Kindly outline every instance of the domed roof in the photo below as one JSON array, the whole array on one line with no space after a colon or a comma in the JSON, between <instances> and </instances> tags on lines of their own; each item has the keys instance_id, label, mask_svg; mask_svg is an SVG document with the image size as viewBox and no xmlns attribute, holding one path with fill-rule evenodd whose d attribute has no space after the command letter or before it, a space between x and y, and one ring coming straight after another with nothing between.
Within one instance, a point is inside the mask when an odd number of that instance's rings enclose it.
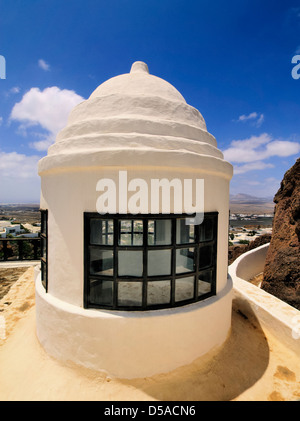
<instances>
[{"instance_id":1,"label":"domed roof","mask_svg":"<svg viewBox=\"0 0 300 421\"><path fill-rule=\"evenodd\" d=\"M51 161L50 157L60 156L59 160L63 159L62 154L71 161L71 156L76 157L93 156L94 161L98 153L102 155L115 161L118 154L125 159L134 161L134 157L147 151L151 151L171 156L184 157L213 157L223 161L223 154L217 147L216 139L207 130L205 122L200 112L186 102L182 95L171 84L160 78L149 74L148 65L142 62L138 61L132 64L130 73L125 74L111 78L96 88L89 98L76 106L70 113L66 127L59 132L56 138L56 142L48 148L48 159L43 160L42 166ZM150 153L147 160L151 161ZM156 166L156 161L151 163Z\"/></svg>"},{"instance_id":2,"label":"domed roof","mask_svg":"<svg viewBox=\"0 0 300 421\"><path fill-rule=\"evenodd\" d=\"M140 61L133 63L131 68L130 73L117 76L110 79L103 83L91 94L90 99L115 94L123 95L146 96L157 96L170 101L186 102L180 92L169 83L161 78L149 74L149 70L147 64Z\"/></svg>"},{"instance_id":3,"label":"domed roof","mask_svg":"<svg viewBox=\"0 0 300 421\"><path fill-rule=\"evenodd\" d=\"M205 121L197 109L187 104L182 95L171 84L160 78L149 74L148 65L139 61L132 64L130 73L114 77L101 84L90 96L88 100L82 102L73 109L69 116L67 126L58 134L56 142L74 138L117 133L119 134L138 133L142 135L169 136L197 140L216 145L214 137L207 132Z\"/></svg>"}]
</instances>

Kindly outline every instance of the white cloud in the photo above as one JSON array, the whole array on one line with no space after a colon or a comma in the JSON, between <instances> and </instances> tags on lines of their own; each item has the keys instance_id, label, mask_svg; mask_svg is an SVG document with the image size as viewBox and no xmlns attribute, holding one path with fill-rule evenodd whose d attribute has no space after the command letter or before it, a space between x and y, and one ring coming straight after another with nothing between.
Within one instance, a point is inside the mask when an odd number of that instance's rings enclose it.
<instances>
[{"instance_id":1,"label":"white cloud","mask_svg":"<svg viewBox=\"0 0 300 421\"><path fill-rule=\"evenodd\" d=\"M259 136L251 136L250 138L241 140L233 140L228 148L223 151L225 159L233 163L247 163L260 162L274 156L285 157L294 155L300 152L300 143L286 140L273 140L269 134L264 133ZM244 166L245 170L248 167Z\"/></svg>"},{"instance_id":2,"label":"white cloud","mask_svg":"<svg viewBox=\"0 0 300 421\"><path fill-rule=\"evenodd\" d=\"M257 112L253 112L247 115L240 115L237 121L240 122L244 122L249 121L257 127L260 127L264 120L264 115L262 114L258 114Z\"/></svg>"},{"instance_id":3,"label":"white cloud","mask_svg":"<svg viewBox=\"0 0 300 421\"><path fill-rule=\"evenodd\" d=\"M274 165L269 163L265 163L261 161L257 161L257 162L248 163L243 165L238 165L234 166L234 174L236 175L245 173L249 171L258 170L263 170L267 168L272 168L275 166Z\"/></svg>"},{"instance_id":4,"label":"white cloud","mask_svg":"<svg viewBox=\"0 0 300 421\"><path fill-rule=\"evenodd\" d=\"M29 201L33 201L38 202L40 194L40 179L37 172L38 161L41 157L34 155L29 156L15 152L4 152L0 150L0 196L2 202L11 203L25 203Z\"/></svg>"},{"instance_id":5,"label":"white cloud","mask_svg":"<svg viewBox=\"0 0 300 421\"><path fill-rule=\"evenodd\" d=\"M16 86L10 89L10 93L11 93L15 94L20 92L20 88Z\"/></svg>"},{"instance_id":6,"label":"white cloud","mask_svg":"<svg viewBox=\"0 0 300 421\"><path fill-rule=\"evenodd\" d=\"M10 152L8 153L0 151L0 178L6 177L15 179L24 178L28 179L37 176L37 164L40 156L35 155L29 156L15 152Z\"/></svg>"},{"instance_id":7,"label":"white cloud","mask_svg":"<svg viewBox=\"0 0 300 421\"><path fill-rule=\"evenodd\" d=\"M9 90L5 92L5 96L7 97L11 97L9 96L17 94L20 92L20 87L16 86L9 89Z\"/></svg>"},{"instance_id":8,"label":"white cloud","mask_svg":"<svg viewBox=\"0 0 300 421\"><path fill-rule=\"evenodd\" d=\"M38 66L45 71L50 71L50 66L45 60L41 59L39 59L38 62Z\"/></svg>"},{"instance_id":9,"label":"white cloud","mask_svg":"<svg viewBox=\"0 0 300 421\"><path fill-rule=\"evenodd\" d=\"M239 116L238 121L245 121L255 119L259 116L258 115L256 112L252 112L254 113L250 113L249 115L243 115Z\"/></svg>"},{"instance_id":10,"label":"white cloud","mask_svg":"<svg viewBox=\"0 0 300 421\"><path fill-rule=\"evenodd\" d=\"M35 126L39 126L47 132L40 134L41 140L31 144L32 147L40 151L47 150L55 138L57 133L66 125L69 113L76 105L85 99L71 90L61 89L55 86L46 88L42 91L38 88L31 88L23 97L21 101L15 104L10 115L10 119L20 122L19 131L25 135L27 130Z\"/></svg>"},{"instance_id":11,"label":"white cloud","mask_svg":"<svg viewBox=\"0 0 300 421\"><path fill-rule=\"evenodd\" d=\"M3 121L3 117L0 116L0 127L2 125Z\"/></svg>"}]
</instances>

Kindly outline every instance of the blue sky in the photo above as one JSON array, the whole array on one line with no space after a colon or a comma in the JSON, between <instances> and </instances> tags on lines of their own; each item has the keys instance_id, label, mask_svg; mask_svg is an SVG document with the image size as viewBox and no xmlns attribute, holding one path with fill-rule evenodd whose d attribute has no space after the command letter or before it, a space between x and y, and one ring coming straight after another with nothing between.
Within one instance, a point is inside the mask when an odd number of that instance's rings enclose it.
<instances>
[{"instance_id":1,"label":"blue sky","mask_svg":"<svg viewBox=\"0 0 300 421\"><path fill-rule=\"evenodd\" d=\"M132 62L140 60L147 63L151 73L166 80L175 86L190 104L201 112L206 122L208 131L216 137L218 146L236 169L231 184L231 194L246 193L262 197L274 195L286 170L290 168L300 154L300 79L293 79L291 72L294 66L291 62L293 56L300 53L300 1L255 1L147 0L50 0L0 1L0 54L6 59L6 79L0 79L0 203L15 202L38 202L40 185L36 164L47 152L47 147L54 141L56 133L64 126L69 111L79 102L87 98L96 87L110 77L129 72Z\"/></svg>"}]
</instances>

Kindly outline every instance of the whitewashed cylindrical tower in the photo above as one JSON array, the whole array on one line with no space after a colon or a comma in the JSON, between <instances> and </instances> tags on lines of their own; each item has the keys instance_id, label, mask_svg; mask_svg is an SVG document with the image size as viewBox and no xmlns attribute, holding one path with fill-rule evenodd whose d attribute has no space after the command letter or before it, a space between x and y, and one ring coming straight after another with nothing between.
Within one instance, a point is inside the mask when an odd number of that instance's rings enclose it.
<instances>
[{"instance_id":1,"label":"whitewashed cylindrical tower","mask_svg":"<svg viewBox=\"0 0 300 421\"><path fill-rule=\"evenodd\" d=\"M41 177L42 243L42 273L36 280L36 317L38 338L48 353L57 358L124 378L143 377L170 371L220 347L228 336L231 324L231 282L227 272L229 201L229 183L232 176L232 166L224 160L213 136L207 132L205 121L199 111L187 104L181 94L169 83L150 74L146 63L134 62L129 73L112 78L99 86L88 99L75 107L70 114L67 125L58 135L55 143L49 148L48 155L39 161L39 173Z\"/></svg>"}]
</instances>

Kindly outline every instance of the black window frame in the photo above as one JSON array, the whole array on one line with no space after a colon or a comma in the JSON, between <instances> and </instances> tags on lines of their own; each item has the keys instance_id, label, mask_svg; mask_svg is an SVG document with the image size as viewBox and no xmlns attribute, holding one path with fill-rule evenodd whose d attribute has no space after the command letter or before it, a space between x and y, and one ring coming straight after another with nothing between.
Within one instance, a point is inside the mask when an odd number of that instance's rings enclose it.
<instances>
[{"instance_id":1,"label":"black window frame","mask_svg":"<svg viewBox=\"0 0 300 421\"><path fill-rule=\"evenodd\" d=\"M40 234L41 242L41 280L42 284L45 289L46 292L48 292L48 210L46 209L40 209L41 217L41 230ZM45 243L45 254L44 256L43 247L43 243Z\"/></svg>"},{"instance_id":2,"label":"black window frame","mask_svg":"<svg viewBox=\"0 0 300 421\"><path fill-rule=\"evenodd\" d=\"M109 310L144 311L178 307L200 301L210 297L216 295L217 252L218 234L218 212L206 212L204 215L204 220L210 218L213 222L212 226L213 232L212 239L207 241L200 241L200 230L201 225L194 225L194 242L181 244L177 244L176 239L176 224L178 219L191 218L194 216L182 214L108 214L102 215L98 213L90 212L84 212L84 291L83 304L84 308L104 309ZM143 251L143 272L142 276L118 276L118 250L122 250ZM89 274L89 270L90 266L89 251L92 246L104 250L113 250L113 276ZM148 254L149 250L171 250L171 275L150 276L147 274ZM90 244L90 219L107 219L113 221L113 245L98 245ZM117 304L118 294L118 283L123 281L134 282L142 282L142 305L138 306L121 306ZM165 245L148 245L148 221L157 220L160 219L171 219L171 244ZM125 220L143 220L143 245L119 245L120 231L120 221ZM147 281L163 281L165 280L171 280L171 296L170 303L164 304L147 305ZM113 281L113 296L112 305L102 305L91 303L89 299L90 293L90 279L102 281L109 280ZM194 269L192 272L176 273L176 251L179 249L188 249L194 247ZM194 277L194 291L193 298L182 301L175 301L175 280L188 277ZM212 270L211 288L209 292L198 295L198 282L200 274L209 270ZM199 254L204 246L212 246L212 265L204 268L200 268L199 261Z\"/></svg>"}]
</instances>

